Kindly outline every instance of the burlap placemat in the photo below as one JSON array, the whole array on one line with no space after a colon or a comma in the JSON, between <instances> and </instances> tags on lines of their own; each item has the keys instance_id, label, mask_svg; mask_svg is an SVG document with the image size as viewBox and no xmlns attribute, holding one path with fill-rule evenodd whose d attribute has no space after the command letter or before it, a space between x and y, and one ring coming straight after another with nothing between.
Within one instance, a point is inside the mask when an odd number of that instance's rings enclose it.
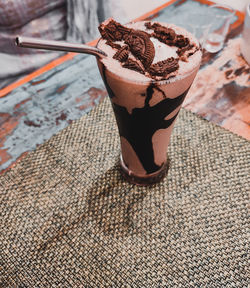
<instances>
[{"instance_id":1,"label":"burlap placemat","mask_svg":"<svg viewBox=\"0 0 250 288\"><path fill-rule=\"evenodd\" d=\"M89 114L76 121L26 157L13 168L0 178L1 215L0 222L0 278L0 287L248 287L247 247L247 213L249 172L249 142L182 109L173 132L169 155L171 161L169 173L163 182L149 187L139 187L128 183L122 179L118 168L119 148L118 135L110 104L107 99Z\"/></svg>"}]
</instances>

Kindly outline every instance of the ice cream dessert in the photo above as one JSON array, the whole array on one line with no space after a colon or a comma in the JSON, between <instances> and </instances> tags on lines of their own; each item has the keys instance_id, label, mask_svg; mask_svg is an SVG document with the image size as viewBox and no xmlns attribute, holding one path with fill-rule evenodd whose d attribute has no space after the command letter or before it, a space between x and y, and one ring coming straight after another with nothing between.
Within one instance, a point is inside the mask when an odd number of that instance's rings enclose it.
<instances>
[{"instance_id":1,"label":"ice cream dessert","mask_svg":"<svg viewBox=\"0 0 250 288\"><path fill-rule=\"evenodd\" d=\"M124 26L112 19L108 19L98 27L102 37L96 45L109 56L97 60L99 69L110 97L117 121L121 143L121 165L125 173L136 183L143 183L154 182L161 178L167 166L167 151L173 126L181 105L190 87L199 68L201 59L201 50L198 42L193 35L182 28L169 24L154 22L139 22L128 24Z\"/></svg>"}]
</instances>

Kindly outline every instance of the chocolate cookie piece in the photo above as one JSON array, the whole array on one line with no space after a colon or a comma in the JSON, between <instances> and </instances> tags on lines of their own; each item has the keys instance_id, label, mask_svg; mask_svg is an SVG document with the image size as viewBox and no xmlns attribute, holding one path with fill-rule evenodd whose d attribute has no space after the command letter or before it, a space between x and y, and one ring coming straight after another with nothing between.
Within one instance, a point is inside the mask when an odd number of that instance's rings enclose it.
<instances>
[{"instance_id":1,"label":"chocolate cookie piece","mask_svg":"<svg viewBox=\"0 0 250 288\"><path fill-rule=\"evenodd\" d=\"M138 62L135 61L130 58L128 58L126 62L121 65L125 68L126 68L139 72L143 74L144 74L144 72L143 67L140 66Z\"/></svg>"},{"instance_id":2,"label":"chocolate cookie piece","mask_svg":"<svg viewBox=\"0 0 250 288\"><path fill-rule=\"evenodd\" d=\"M188 46L189 44L190 46L190 40L182 35L177 35L175 41L175 46L179 48L183 48Z\"/></svg>"},{"instance_id":3,"label":"chocolate cookie piece","mask_svg":"<svg viewBox=\"0 0 250 288\"><path fill-rule=\"evenodd\" d=\"M109 41L120 41L124 39L131 31L133 29L128 28L124 26L112 19L109 19L100 25L98 28L102 37L103 38Z\"/></svg>"},{"instance_id":4,"label":"chocolate cookie piece","mask_svg":"<svg viewBox=\"0 0 250 288\"><path fill-rule=\"evenodd\" d=\"M191 44L188 46L183 48L179 48L177 51L178 56L179 56L181 61L187 62L189 57L196 53L196 52L201 49L199 48L195 45Z\"/></svg>"},{"instance_id":5,"label":"chocolate cookie piece","mask_svg":"<svg viewBox=\"0 0 250 288\"><path fill-rule=\"evenodd\" d=\"M153 44L151 40L150 39L150 35L147 33L143 31L138 31L134 30L130 32L130 34L125 38L125 43L129 45L131 51L135 57L139 59L142 63L145 69L147 69L152 64L155 54L155 49Z\"/></svg>"},{"instance_id":6,"label":"chocolate cookie piece","mask_svg":"<svg viewBox=\"0 0 250 288\"><path fill-rule=\"evenodd\" d=\"M192 51L188 52L187 57L190 57L191 56L199 50L201 49L197 47L195 47Z\"/></svg>"},{"instance_id":7,"label":"chocolate cookie piece","mask_svg":"<svg viewBox=\"0 0 250 288\"><path fill-rule=\"evenodd\" d=\"M178 47L177 53L181 60L186 62L189 56L193 55L198 49L195 44L191 43L189 39L183 35L176 34L174 30L170 28L163 26L162 25L158 23L154 23L146 22L145 25L148 29L155 30L152 34L152 36L156 38L160 41L170 46L174 46ZM191 52L187 53L186 52L190 50L190 51Z\"/></svg>"},{"instance_id":8,"label":"chocolate cookie piece","mask_svg":"<svg viewBox=\"0 0 250 288\"><path fill-rule=\"evenodd\" d=\"M178 48L177 53L179 57L182 57L185 53L185 52L193 49L195 45L194 44L190 44L190 43L186 46Z\"/></svg>"},{"instance_id":9,"label":"chocolate cookie piece","mask_svg":"<svg viewBox=\"0 0 250 288\"><path fill-rule=\"evenodd\" d=\"M153 24L150 22L145 22L145 24L144 24L147 29L153 29L152 26Z\"/></svg>"},{"instance_id":10,"label":"chocolate cookie piece","mask_svg":"<svg viewBox=\"0 0 250 288\"><path fill-rule=\"evenodd\" d=\"M152 24L151 22L147 22L144 24L147 29L153 29L156 34L164 34L169 35L169 39L174 39L176 35L175 31L171 28L169 28L158 23L154 23Z\"/></svg>"},{"instance_id":11,"label":"chocolate cookie piece","mask_svg":"<svg viewBox=\"0 0 250 288\"><path fill-rule=\"evenodd\" d=\"M178 61L180 60L173 57L167 59L156 63L152 65L151 66L148 71L149 72L151 76L161 76L165 77L168 74L175 71L179 68L179 66Z\"/></svg>"},{"instance_id":12,"label":"chocolate cookie piece","mask_svg":"<svg viewBox=\"0 0 250 288\"><path fill-rule=\"evenodd\" d=\"M153 29L154 31L151 35L156 38L160 41L170 46L175 46L179 48L178 51L182 54L178 56L180 56L186 51L192 49L194 45L190 44L190 40L186 37L185 36L176 34L174 30L171 28L165 27L158 23L151 24L150 22L146 22L145 25L148 29Z\"/></svg>"},{"instance_id":13,"label":"chocolate cookie piece","mask_svg":"<svg viewBox=\"0 0 250 288\"><path fill-rule=\"evenodd\" d=\"M176 35L175 31L171 28L165 27L158 23L155 23L151 24L150 22L146 22L145 25L147 28L148 29L153 29L154 32L150 35L156 38L163 43L171 46L175 45L175 40L177 35Z\"/></svg>"},{"instance_id":14,"label":"chocolate cookie piece","mask_svg":"<svg viewBox=\"0 0 250 288\"><path fill-rule=\"evenodd\" d=\"M128 58L129 53L129 49L128 45L125 45L119 49L114 55L113 58L119 61L120 62L125 62Z\"/></svg>"}]
</instances>

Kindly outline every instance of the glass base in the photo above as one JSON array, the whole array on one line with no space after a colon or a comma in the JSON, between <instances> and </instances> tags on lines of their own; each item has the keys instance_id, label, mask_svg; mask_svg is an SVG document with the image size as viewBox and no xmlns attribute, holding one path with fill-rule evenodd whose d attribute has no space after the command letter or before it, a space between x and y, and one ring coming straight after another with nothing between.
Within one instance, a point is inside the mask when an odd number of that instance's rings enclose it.
<instances>
[{"instance_id":1,"label":"glass base","mask_svg":"<svg viewBox=\"0 0 250 288\"><path fill-rule=\"evenodd\" d=\"M124 178L129 182L136 185L145 186L152 185L152 184L160 182L165 176L167 174L169 167L169 160L167 160L166 164L165 162L159 170L151 174L148 174L144 176L140 175L140 176L135 174L127 168L123 160L122 155L120 157L120 161L121 171Z\"/></svg>"}]
</instances>

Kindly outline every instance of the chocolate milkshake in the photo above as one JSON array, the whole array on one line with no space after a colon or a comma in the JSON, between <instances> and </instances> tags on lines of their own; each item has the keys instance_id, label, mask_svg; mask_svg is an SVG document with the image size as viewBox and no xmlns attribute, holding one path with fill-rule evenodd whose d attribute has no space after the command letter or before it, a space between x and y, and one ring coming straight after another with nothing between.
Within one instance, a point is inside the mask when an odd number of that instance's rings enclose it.
<instances>
[{"instance_id":1,"label":"chocolate milkshake","mask_svg":"<svg viewBox=\"0 0 250 288\"><path fill-rule=\"evenodd\" d=\"M116 118L120 136L121 148L121 167L126 178L136 184L149 184L160 181L168 169L167 149L170 141L170 136L177 116L182 103L195 77L200 65L201 57L201 52L198 41L188 32L182 28L169 24L154 22L139 22L128 24L124 26L112 19L108 19L98 27L102 37L96 46L103 50L109 56L97 60L98 66L110 98Z\"/></svg>"}]
</instances>

